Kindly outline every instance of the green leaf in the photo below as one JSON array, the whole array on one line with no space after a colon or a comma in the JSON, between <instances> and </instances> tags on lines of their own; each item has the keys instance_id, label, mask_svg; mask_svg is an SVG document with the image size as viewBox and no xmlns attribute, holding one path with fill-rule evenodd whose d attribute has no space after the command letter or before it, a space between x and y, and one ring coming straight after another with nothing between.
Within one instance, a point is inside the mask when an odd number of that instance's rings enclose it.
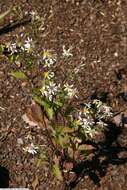
<instances>
[{"instance_id":1,"label":"green leaf","mask_svg":"<svg viewBox=\"0 0 127 190\"><path fill-rule=\"evenodd\" d=\"M49 118L50 119L54 118L53 117L53 109L52 108L48 108L48 107L44 110L46 111Z\"/></svg>"},{"instance_id":2,"label":"green leaf","mask_svg":"<svg viewBox=\"0 0 127 190\"><path fill-rule=\"evenodd\" d=\"M19 71L14 71L9 74L16 78L21 79L27 79L27 77L23 72Z\"/></svg>"},{"instance_id":3,"label":"green leaf","mask_svg":"<svg viewBox=\"0 0 127 190\"><path fill-rule=\"evenodd\" d=\"M69 115L75 110L74 107L68 106L66 109L64 114L66 118L68 115Z\"/></svg>"},{"instance_id":4,"label":"green leaf","mask_svg":"<svg viewBox=\"0 0 127 190\"><path fill-rule=\"evenodd\" d=\"M8 55L8 58L11 63L13 63L17 61L18 61L19 57L19 54L13 54L11 55L12 54Z\"/></svg>"},{"instance_id":5,"label":"green leaf","mask_svg":"<svg viewBox=\"0 0 127 190\"><path fill-rule=\"evenodd\" d=\"M53 175L58 179L58 180L63 181L63 179L61 171L58 164L54 164L52 168Z\"/></svg>"},{"instance_id":6,"label":"green leaf","mask_svg":"<svg viewBox=\"0 0 127 190\"><path fill-rule=\"evenodd\" d=\"M40 96L33 94L33 98L35 101L36 102L42 106L44 106L44 101L42 101L42 98Z\"/></svg>"},{"instance_id":7,"label":"green leaf","mask_svg":"<svg viewBox=\"0 0 127 190\"><path fill-rule=\"evenodd\" d=\"M55 101L55 103L58 107L62 107L63 105L63 103L59 101Z\"/></svg>"},{"instance_id":8,"label":"green leaf","mask_svg":"<svg viewBox=\"0 0 127 190\"><path fill-rule=\"evenodd\" d=\"M66 129L64 132L64 127L62 126L57 126L54 130L52 134L53 134L53 139L55 144L59 145L63 148L67 148L70 143L70 136L66 131ZM68 129L67 130L68 132Z\"/></svg>"},{"instance_id":9,"label":"green leaf","mask_svg":"<svg viewBox=\"0 0 127 190\"><path fill-rule=\"evenodd\" d=\"M33 97L36 96L40 96L41 95L40 90L39 88L33 88L32 91Z\"/></svg>"},{"instance_id":10,"label":"green leaf","mask_svg":"<svg viewBox=\"0 0 127 190\"><path fill-rule=\"evenodd\" d=\"M33 97L35 101L41 105L44 109L44 110L46 113L50 121L53 117L54 113L52 108L46 101L42 100L42 98L36 95L33 96Z\"/></svg>"},{"instance_id":11,"label":"green leaf","mask_svg":"<svg viewBox=\"0 0 127 190\"><path fill-rule=\"evenodd\" d=\"M62 148L67 148L69 143L69 136L67 135L63 135L65 136L59 136L59 143Z\"/></svg>"},{"instance_id":12,"label":"green leaf","mask_svg":"<svg viewBox=\"0 0 127 190\"><path fill-rule=\"evenodd\" d=\"M25 63L27 64L27 68L29 68L33 65L33 61L31 60L29 60Z\"/></svg>"},{"instance_id":13,"label":"green leaf","mask_svg":"<svg viewBox=\"0 0 127 190\"><path fill-rule=\"evenodd\" d=\"M0 53L3 53L4 49L4 46L2 45L0 45Z\"/></svg>"}]
</instances>

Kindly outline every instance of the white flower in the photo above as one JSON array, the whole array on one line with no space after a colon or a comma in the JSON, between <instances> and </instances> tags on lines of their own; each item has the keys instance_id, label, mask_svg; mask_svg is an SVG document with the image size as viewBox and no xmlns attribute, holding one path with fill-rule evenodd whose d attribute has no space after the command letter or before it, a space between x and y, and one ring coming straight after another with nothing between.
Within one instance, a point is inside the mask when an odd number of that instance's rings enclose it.
<instances>
[{"instance_id":1,"label":"white flower","mask_svg":"<svg viewBox=\"0 0 127 190\"><path fill-rule=\"evenodd\" d=\"M44 67L49 67L54 64L56 63L56 54L52 54L51 51L47 50L44 49L43 55Z\"/></svg>"},{"instance_id":2,"label":"white flower","mask_svg":"<svg viewBox=\"0 0 127 190\"><path fill-rule=\"evenodd\" d=\"M113 115L112 111L111 113L111 108L109 106L103 105L103 112L106 117L112 117Z\"/></svg>"},{"instance_id":3,"label":"white flower","mask_svg":"<svg viewBox=\"0 0 127 190\"><path fill-rule=\"evenodd\" d=\"M55 95L58 89L58 86L54 83L52 82L51 81L47 87L48 92L53 95Z\"/></svg>"},{"instance_id":4,"label":"white flower","mask_svg":"<svg viewBox=\"0 0 127 190\"><path fill-rule=\"evenodd\" d=\"M32 20L32 21L36 21L41 19L37 12L35 11L31 11L30 13Z\"/></svg>"},{"instance_id":5,"label":"white flower","mask_svg":"<svg viewBox=\"0 0 127 190\"><path fill-rule=\"evenodd\" d=\"M78 118L80 122L80 125L84 128L93 126L95 124L92 119L91 120L88 116L88 118L84 118L80 116L78 117L80 118Z\"/></svg>"},{"instance_id":6,"label":"white flower","mask_svg":"<svg viewBox=\"0 0 127 190\"><path fill-rule=\"evenodd\" d=\"M34 11L32 11L30 12L31 16L35 16L37 13Z\"/></svg>"},{"instance_id":7,"label":"white flower","mask_svg":"<svg viewBox=\"0 0 127 190\"><path fill-rule=\"evenodd\" d=\"M102 104L102 102L100 100L94 99L93 102L96 106L98 109Z\"/></svg>"},{"instance_id":8,"label":"white flower","mask_svg":"<svg viewBox=\"0 0 127 190\"><path fill-rule=\"evenodd\" d=\"M65 49L65 45L63 45L63 54L62 52L63 57L72 57L74 55L70 52L72 48L71 46L69 49Z\"/></svg>"},{"instance_id":9,"label":"white flower","mask_svg":"<svg viewBox=\"0 0 127 190\"><path fill-rule=\"evenodd\" d=\"M83 129L86 136L90 136L92 138L96 131L94 127L95 123L92 118L88 117L90 116L84 117L85 116L81 114L84 114L80 111L78 114L78 119L80 127Z\"/></svg>"},{"instance_id":10,"label":"white flower","mask_svg":"<svg viewBox=\"0 0 127 190\"><path fill-rule=\"evenodd\" d=\"M85 126L84 129L84 133L85 131L86 136L90 136L92 138L96 132L97 131L93 128L89 126Z\"/></svg>"},{"instance_id":11,"label":"white flower","mask_svg":"<svg viewBox=\"0 0 127 190\"><path fill-rule=\"evenodd\" d=\"M49 80L53 78L55 74L53 73L55 72L48 72L50 71L44 73L44 77L45 79L49 79Z\"/></svg>"},{"instance_id":12,"label":"white flower","mask_svg":"<svg viewBox=\"0 0 127 190\"><path fill-rule=\"evenodd\" d=\"M44 67L49 67L55 63L56 61L57 60L51 58L49 59L45 59L45 63Z\"/></svg>"},{"instance_id":13,"label":"white flower","mask_svg":"<svg viewBox=\"0 0 127 190\"><path fill-rule=\"evenodd\" d=\"M107 124L100 120L100 122L99 120L96 124L100 126L102 128L106 126L107 126Z\"/></svg>"},{"instance_id":14,"label":"white flower","mask_svg":"<svg viewBox=\"0 0 127 190\"><path fill-rule=\"evenodd\" d=\"M97 117L100 119L104 119L110 117L114 116L113 115L112 111L111 113L111 108L110 107L105 105L102 105L98 108L97 113Z\"/></svg>"},{"instance_id":15,"label":"white flower","mask_svg":"<svg viewBox=\"0 0 127 190\"><path fill-rule=\"evenodd\" d=\"M67 94L68 97L71 98L76 95L77 90L74 88L73 89L73 85L65 84L64 85L64 90Z\"/></svg>"},{"instance_id":16,"label":"white flower","mask_svg":"<svg viewBox=\"0 0 127 190\"><path fill-rule=\"evenodd\" d=\"M36 154L39 148L32 143L30 145L25 147L26 148L23 148L24 151L34 155L35 154Z\"/></svg>"},{"instance_id":17,"label":"white flower","mask_svg":"<svg viewBox=\"0 0 127 190\"><path fill-rule=\"evenodd\" d=\"M17 53L18 52L16 43L11 43L13 44L7 44L7 46L8 50L12 53L11 54Z\"/></svg>"},{"instance_id":18,"label":"white flower","mask_svg":"<svg viewBox=\"0 0 127 190\"><path fill-rule=\"evenodd\" d=\"M85 106L83 109L83 113L85 116L89 114L90 112L87 106L87 109Z\"/></svg>"},{"instance_id":19,"label":"white flower","mask_svg":"<svg viewBox=\"0 0 127 190\"><path fill-rule=\"evenodd\" d=\"M111 114L111 108L108 106L104 105L103 108L104 108L104 112L107 114Z\"/></svg>"},{"instance_id":20,"label":"white flower","mask_svg":"<svg viewBox=\"0 0 127 190\"><path fill-rule=\"evenodd\" d=\"M20 48L24 51L27 51L29 53L32 49L33 45L33 41L31 37L30 39L28 36L27 40L25 40L23 47Z\"/></svg>"},{"instance_id":21,"label":"white flower","mask_svg":"<svg viewBox=\"0 0 127 190\"><path fill-rule=\"evenodd\" d=\"M51 81L50 83L49 81L49 84L42 87L40 90L42 94L43 95L49 99L51 102L52 100L54 95L55 96L56 95L59 89L60 85L57 86L56 83L55 83Z\"/></svg>"}]
</instances>

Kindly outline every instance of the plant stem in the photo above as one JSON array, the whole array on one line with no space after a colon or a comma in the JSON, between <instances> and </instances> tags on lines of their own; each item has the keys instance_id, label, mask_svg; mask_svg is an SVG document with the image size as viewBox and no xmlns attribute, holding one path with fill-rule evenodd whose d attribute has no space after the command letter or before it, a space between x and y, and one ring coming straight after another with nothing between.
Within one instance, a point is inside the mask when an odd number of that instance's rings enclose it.
<instances>
[{"instance_id":1,"label":"plant stem","mask_svg":"<svg viewBox=\"0 0 127 190\"><path fill-rule=\"evenodd\" d=\"M43 121L44 127L47 133L48 138L50 142L50 143L52 146L53 152L55 149L55 152L57 148L56 147L53 142L50 134L47 127L47 123L46 125L44 114L43 117Z\"/></svg>"}]
</instances>

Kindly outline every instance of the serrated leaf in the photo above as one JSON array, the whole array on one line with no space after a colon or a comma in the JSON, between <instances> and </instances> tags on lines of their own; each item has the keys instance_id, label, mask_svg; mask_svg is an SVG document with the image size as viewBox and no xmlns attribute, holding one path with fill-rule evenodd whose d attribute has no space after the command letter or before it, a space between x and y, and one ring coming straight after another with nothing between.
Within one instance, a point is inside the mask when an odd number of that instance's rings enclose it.
<instances>
[{"instance_id":1,"label":"serrated leaf","mask_svg":"<svg viewBox=\"0 0 127 190\"><path fill-rule=\"evenodd\" d=\"M63 179L61 171L58 164L54 164L52 168L53 175L58 179L58 180L63 181Z\"/></svg>"},{"instance_id":2,"label":"serrated leaf","mask_svg":"<svg viewBox=\"0 0 127 190\"><path fill-rule=\"evenodd\" d=\"M23 72L19 71L14 71L9 74L18 79L27 79L27 77Z\"/></svg>"},{"instance_id":3,"label":"serrated leaf","mask_svg":"<svg viewBox=\"0 0 127 190\"><path fill-rule=\"evenodd\" d=\"M65 136L59 136L59 144L64 148L66 148L68 146L69 140L69 136L67 135L63 135Z\"/></svg>"}]
</instances>

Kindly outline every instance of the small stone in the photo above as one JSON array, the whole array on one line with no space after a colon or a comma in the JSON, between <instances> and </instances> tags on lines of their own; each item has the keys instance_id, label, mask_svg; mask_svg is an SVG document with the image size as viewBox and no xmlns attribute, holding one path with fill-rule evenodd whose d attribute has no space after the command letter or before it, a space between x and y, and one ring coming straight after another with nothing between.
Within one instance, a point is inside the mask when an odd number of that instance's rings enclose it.
<instances>
[{"instance_id":1,"label":"small stone","mask_svg":"<svg viewBox=\"0 0 127 190\"><path fill-rule=\"evenodd\" d=\"M27 84L27 82L24 82L20 85L23 87L25 87Z\"/></svg>"},{"instance_id":2,"label":"small stone","mask_svg":"<svg viewBox=\"0 0 127 190\"><path fill-rule=\"evenodd\" d=\"M17 141L18 145L23 145L23 141L22 138L18 138Z\"/></svg>"},{"instance_id":3,"label":"small stone","mask_svg":"<svg viewBox=\"0 0 127 190\"><path fill-rule=\"evenodd\" d=\"M118 53L116 51L114 54L115 57L118 57Z\"/></svg>"}]
</instances>

